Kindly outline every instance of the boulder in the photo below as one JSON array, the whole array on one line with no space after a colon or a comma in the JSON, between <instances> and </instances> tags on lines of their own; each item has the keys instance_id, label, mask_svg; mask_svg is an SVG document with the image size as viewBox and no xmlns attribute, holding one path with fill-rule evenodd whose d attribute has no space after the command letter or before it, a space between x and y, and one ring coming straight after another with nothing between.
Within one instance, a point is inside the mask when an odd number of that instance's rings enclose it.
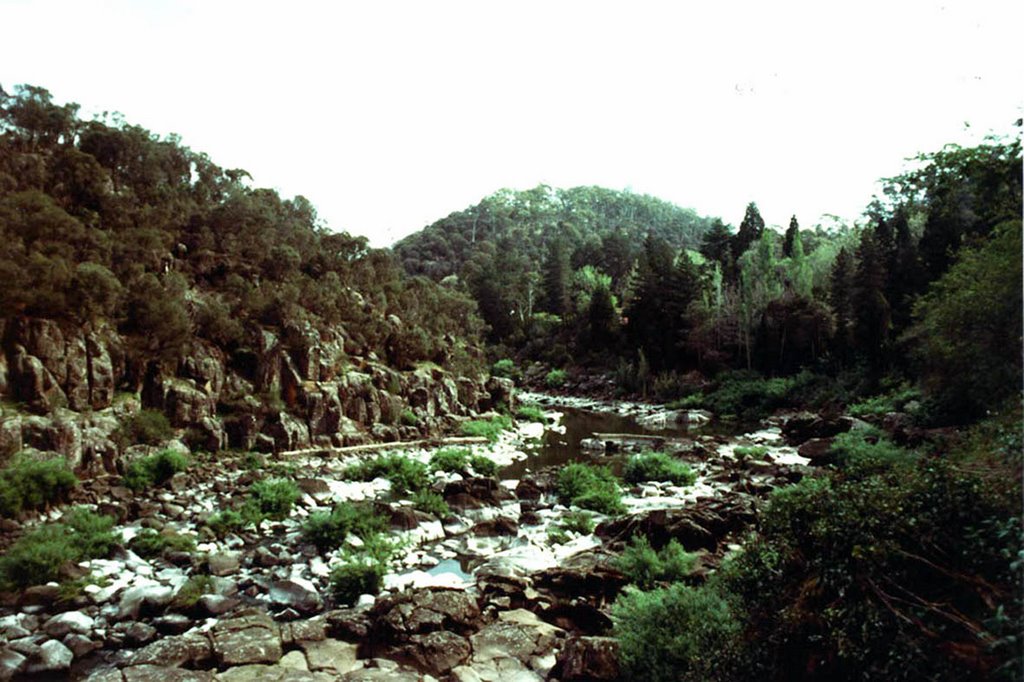
<instances>
[{"instance_id":1,"label":"boulder","mask_svg":"<svg viewBox=\"0 0 1024 682\"><path fill-rule=\"evenodd\" d=\"M307 615L319 612L323 607L323 602L318 591L314 585L308 581L300 578L275 582L271 587L269 593L270 600L275 606L283 608L293 608L301 614Z\"/></svg>"},{"instance_id":2,"label":"boulder","mask_svg":"<svg viewBox=\"0 0 1024 682\"><path fill-rule=\"evenodd\" d=\"M46 634L55 639L59 639L70 633L87 634L93 627L95 622L94 619L79 611L68 611L63 613L55 615L45 622L42 629Z\"/></svg>"},{"instance_id":3,"label":"boulder","mask_svg":"<svg viewBox=\"0 0 1024 682\"><path fill-rule=\"evenodd\" d=\"M24 669L28 659L25 655L3 646L0 650L0 680L6 681L11 679Z\"/></svg>"},{"instance_id":4,"label":"boulder","mask_svg":"<svg viewBox=\"0 0 1024 682\"><path fill-rule=\"evenodd\" d=\"M562 598L573 598L582 597L599 605L612 601L628 582L628 578L614 567L615 554L598 549L577 554L563 562L562 565L539 572L532 577L535 588Z\"/></svg>"},{"instance_id":5,"label":"boulder","mask_svg":"<svg viewBox=\"0 0 1024 682\"><path fill-rule=\"evenodd\" d=\"M305 653L305 660L310 671L325 671L332 674L341 675L360 667L357 655L358 644L332 640L321 640L319 641L304 641L301 646Z\"/></svg>"},{"instance_id":6,"label":"boulder","mask_svg":"<svg viewBox=\"0 0 1024 682\"><path fill-rule=\"evenodd\" d=\"M620 671L618 663L618 643L616 639L608 637L575 637L567 640L559 655L555 670L552 674L564 682L603 681L620 680Z\"/></svg>"},{"instance_id":7,"label":"boulder","mask_svg":"<svg viewBox=\"0 0 1024 682\"><path fill-rule=\"evenodd\" d=\"M809 412L801 412L788 416L781 425L783 435L789 445L798 445L812 438L830 438L850 430L854 424L854 420L849 417L828 418Z\"/></svg>"},{"instance_id":8,"label":"boulder","mask_svg":"<svg viewBox=\"0 0 1024 682\"><path fill-rule=\"evenodd\" d=\"M212 682L217 678L212 671L186 670L149 665L139 665L125 668L122 670L124 682Z\"/></svg>"},{"instance_id":9,"label":"boulder","mask_svg":"<svg viewBox=\"0 0 1024 682\"><path fill-rule=\"evenodd\" d=\"M149 665L174 668L186 665L198 667L208 664L212 661L213 653L211 642L207 635L195 633L167 637L159 639L136 652L130 659L130 665Z\"/></svg>"},{"instance_id":10,"label":"boulder","mask_svg":"<svg viewBox=\"0 0 1024 682\"><path fill-rule=\"evenodd\" d=\"M457 634L469 634L477 628L481 614L475 599L464 591L439 588L425 588L378 599L368 615L372 623L370 639L375 642L389 643L407 642L412 635L444 630Z\"/></svg>"},{"instance_id":11,"label":"boulder","mask_svg":"<svg viewBox=\"0 0 1024 682\"><path fill-rule=\"evenodd\" d=\"M645 513L619 518L600 525L594 533L613 542L627 543L635 534L645 535L655 549L659 549L675 538L688 552L703 549L714 552L725 538L744 529L755 520L752 498L741 495L731 495L726 497L702 498L692 505L683 508L669 509L656 509Z\"/></svg>"},{"instance_id":12,"label":"boulder","mask_svg":"<svg viewBox=\"0 0 1024 682\"><path fill-rule=\"evenodd\" d=\"M230 666L260 663L276 663L283 654L281 641L277 625L265 613L252 613L237 618L221 621L212 627L211 634L214 655L219 666Z\"/></svg>"},{"instance_id":13,"label":"boulder","mask_svg":"<svg viewBox=\"0 0 1024 682\"><path fill-rule=\"evenodd\" d=\"M62 672L69 669L74 657L72 651L58 640L49 640L41 645L36 653L25 663L25 672L29 674L52 673Z\"/></svg>"},{"instance_id":14,"label":"boulder","mask_svg":"<svg viewBox=\"0 0 1024 682\"><path fill-rule=\"evenodd\" d=\"M46 413L57 407L62 407L68 404L67 398L53 374L46 368L40 359L27 353L24 348L16 347L9 370L9 381L14 398L27 404L32 411L42 414Z\"/></svg>"},{"instance_id":15,"label":"boulder","mask_svg":"<svg viewBox=\"0 0 1024 682\"><path fill-rule=\"evenodd\" d=\"M798 449L798 454L803 457L809 459L812 465L825 465L835 463L835 458L831 453L831 447L835 438L829 438L812 438L802 443Z\"/></svg>"},{"instance_id":16,"label":"boulder","mask_svg":"<svg viewBox=\"0 0 1024 682\"><path fill-rule=\"evenodd\" d=\"M513 495L496 480L492 478L477 477L449 482L443 490L443 496L450 507L454 509L474 509L498 505L505 501L513 499Z\"/></svg>"},{"instance_id":17,"label":"boulder","mask_svg":"<svg viewBox=\"0 0 1024 682\"><path fill-rule=\"evenodd\" d=\"M470 644L465 638L451 632L442 630L424 634L412 635L407 643L394 652L395 657L406 659L417 668L435 676L444 676L454 668L469 659L471 652Z\"/></svg>"}]
</instances>

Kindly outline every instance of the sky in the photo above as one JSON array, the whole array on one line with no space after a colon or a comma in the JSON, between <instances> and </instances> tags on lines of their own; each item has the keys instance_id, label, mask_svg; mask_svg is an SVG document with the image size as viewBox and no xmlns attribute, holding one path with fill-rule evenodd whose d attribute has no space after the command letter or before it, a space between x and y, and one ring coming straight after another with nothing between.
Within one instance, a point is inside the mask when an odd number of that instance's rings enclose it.
<instances>
[{"instance_id":1,"label":"sky","mask_svg":"<svg viewBox=\"0 0 1024 682\"><path fill-rule=\"evenodd\" d=\"M326 227L367 236L375 247L393 242L504 187L597 185L651 194L738 226L748 201L756 201L767 224L786 226L794 213L806 228L828 213L854 220L878 190L877 179L900 173L909 157L953 143L973 144L988 132L1010 133L1021 113L1024 70L1018 49L1024 2L987 0L816 2L481 1L273 2L222 0L0 0L0 86L29 83L49 89L57 102L77 101L86 115L112 110L162 136L173 133L223 167L246 169L257 185L310 199Z\"/></svg>"}]
</instances>

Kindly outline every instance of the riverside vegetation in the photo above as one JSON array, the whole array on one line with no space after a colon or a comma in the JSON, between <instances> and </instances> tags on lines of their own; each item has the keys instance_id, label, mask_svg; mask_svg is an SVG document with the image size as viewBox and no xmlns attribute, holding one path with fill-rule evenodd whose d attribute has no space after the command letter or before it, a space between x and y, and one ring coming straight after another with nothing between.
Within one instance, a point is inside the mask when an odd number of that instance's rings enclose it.
<instances>
[{"instance_id":1,"label":"riverside vegetation","mask_svg":"<svg viewBox=\"0 0 1024 682\"><path fill-rule=\"evenodd\" d=\"M511 671L530 679L759 680L1019 679L1022 621L1021 170L1020 134L919 156L913 170L887 180L858 223L771 229L751 202L738 229L648 196L593 187L502 190L382 250L321 224L308 200L254 187L244 170L219 168L207 156L110 115L86 122L40 87L19 86L0 99L0 388L0 679L39 674L108 679L224 678L251 664L254 674L332 678L377 674L395 679L494 679ZM665 403L650 413L666 424L712 416L724 434L644 435L662 443L604 440L605 451L503 481L502 473L537 434L559 430L558 402L575 394ZM345 447L419 442L381 453L321 457ZM562 396L517 405L514 381ZM421 444L444 436L463 439L444 448ZM435 572L458 558L459 572Z\"/></svg>"}]
</instances>

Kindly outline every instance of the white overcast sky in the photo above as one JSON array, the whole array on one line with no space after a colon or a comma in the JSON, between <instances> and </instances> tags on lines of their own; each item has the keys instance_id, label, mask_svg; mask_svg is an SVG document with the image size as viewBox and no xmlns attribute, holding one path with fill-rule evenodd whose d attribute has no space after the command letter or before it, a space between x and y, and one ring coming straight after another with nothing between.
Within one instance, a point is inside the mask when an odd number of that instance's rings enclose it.
<instances>
[{"instance_id":1,"label":"white overcast sky","mask_svg":"<svg viewBox=\"0 0 1024 682\"><path fill-rule=\"evenodd\" d=\"M757 201L768 224L786 225L793 212L809 227L825 212L855 219L876 190L876 179L900 172L904 158L954 142L974 142L987 131L1010 133L1022 103L1021 2L975 0L856 2L639 2L495 1L337 2L198 0L0 0L0 86L28 83L48 88L58 102L79 101L84 112L121 111L127 120L163 135L174 132L222 166L248 169L257 185L310 198L328 227L368 236L374 245L386 245L503 187L599 185L655 195L738 225L747 201Z\"/></svg>"}]
</instances>

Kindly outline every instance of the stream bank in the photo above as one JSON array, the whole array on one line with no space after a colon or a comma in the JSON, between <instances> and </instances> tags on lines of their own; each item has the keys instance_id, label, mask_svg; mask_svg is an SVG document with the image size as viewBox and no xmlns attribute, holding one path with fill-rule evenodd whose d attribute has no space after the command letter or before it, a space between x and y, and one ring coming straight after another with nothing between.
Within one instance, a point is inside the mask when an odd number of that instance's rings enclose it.
<instances>
[{"instance_id":1,"label":"stream bank","mask_svg":"<svg viewBox=\"0 0 1024 682\"><path fill-rule=\"evenodd\" d=\"M44 585L7 598L0 616L0 679L62 677L103 680L190 679L385 679L520 680L609 678L615 671L608 607L628 580L615 566L615 556L640 534L658 549L674 539L699 558L691 579L699 582L736 543L755 518L761 499L776 487L797 481L810 470L776 424L732 434L700 413L681 415L648 405L566 400L520 393L519 400L544 405L546 423L522 423L492 444L469 446L499 465L499 480L435 472L430 487L442 494L452 513L443 519L413 509L410 499L391 498L388 480L349 481L343 473L359 456L294 455L285 466L304 494L289 517L217 539L205 527L207 519L259 477L241 456L200 462L162 487L134 496L115 477L99 478L77 493L77 500L118 516L117 531L125 545L145 527L193 535L199 542L193 555L145 559L124 548L109 559L82 562L80 571L103 578L62 602L57 585ZM339 553L321 553L304 539L301 526L308 517L343 500L374 502L389 513L392 534L406 549L384 579L381 595L363 595L353 607L340 608L331 601L328 578ZM592 512L593 533L565 530L563 523L572 510L559 502L555 489L557 472L571 461L593 462L619 469L629 453L653 445L692 466L697 479L687 487L652 480L624 487L625 514L613 517ZM195 575L210 575L211 589L186 610L174 605L174 597ZM764 447L764 456L754 459L737 455L738 445ZM403 454L426 463L434 450L405 447Z\"/></svg>"}]
</instances>

